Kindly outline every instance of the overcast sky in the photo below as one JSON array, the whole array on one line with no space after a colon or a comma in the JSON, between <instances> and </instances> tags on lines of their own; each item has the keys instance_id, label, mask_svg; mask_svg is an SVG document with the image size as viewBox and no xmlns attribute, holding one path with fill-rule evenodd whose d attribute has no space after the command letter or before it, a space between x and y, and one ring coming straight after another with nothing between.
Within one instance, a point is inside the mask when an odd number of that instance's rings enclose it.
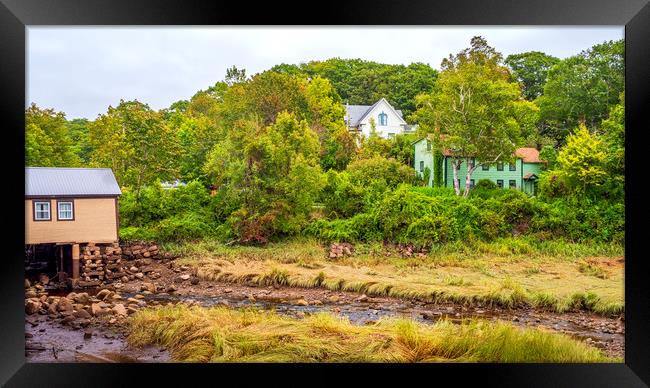
<instances>
[{"instance_id":1,"label":"overcast sky","mask_svg":"<svg viewBox=\"0 0 650 388\"><path fill-rule=\"evenodd\" d=\"M206 88L223 79L227 68L235 65L251 75L281 63L298 63L335 57L356 58L392 64L427 63L438 70L442 59L467 47L472 36L481 35L504 56L529 51L541 51L563 59L604 41L624 38L624 27L460 27L385 27L379 28L357 27L290 27L286 28L264 27L27 27L27 104L34 102L39 106L65 112L68 119L84 117L92 120L106 111L109 105L116 106L120 99L145 101L154 109L162 109L176 101L189 98L197 91Z\"/></svg>"}]
</instances>

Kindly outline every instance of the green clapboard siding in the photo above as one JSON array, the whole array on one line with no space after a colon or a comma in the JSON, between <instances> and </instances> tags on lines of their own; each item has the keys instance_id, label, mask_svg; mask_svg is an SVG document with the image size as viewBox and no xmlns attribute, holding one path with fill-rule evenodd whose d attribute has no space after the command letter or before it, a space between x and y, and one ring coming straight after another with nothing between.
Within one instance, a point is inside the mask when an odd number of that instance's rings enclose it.
<instances>
[{"instance_id":1,"label":"green clapboard siding","mask_svg":"<svg viewBox=\"0 0 650 388\"><path fill-rule=\"evenodd\" d=\"M414 144L415 150L414 167L418 176L423 177L424 171L427 167L431 170L428 186L433 186L433 149L427 151L427 141L424 139L422 139ZM421 161L423 166L422 171L420 171Z\"/></svg>"},{"instance_id":2,"label":"green clapboard siding","mask_svg":"<svg viewBox=\"0 0 650 388\"><path fill-rule=\"evenodd\" d=\"M503 180L503 185L504 189L508 189L510 180L514 180L517 188L531 195L535 194L535 187L537 183L533 181L524 180L523 177L530 173L536 174L538 177L542 169L542 163L525 163L519 157L516 161L514 171L510 171L508 163L504 163L503 171L497 171L497 164L489 166L489 171L484 171L480 165L473 173L471 178L476 185L481 179L488 179L492 181L496 184L498 180ZM420 162L423 162L423 168L429 167L432 171L428 186L432 186L434 172L433 171L433 150L427 150L427 143L426 139L422 139L414 143L415 152L414 165L417 174L422 176L423 172L420 172ZM443 164L443 173L444 185L453 189L453 173L450 157L445 157ZM458 173L460 188L464 190L467 167L466 162L464 160Z\"/></svg>"}]
</instances>

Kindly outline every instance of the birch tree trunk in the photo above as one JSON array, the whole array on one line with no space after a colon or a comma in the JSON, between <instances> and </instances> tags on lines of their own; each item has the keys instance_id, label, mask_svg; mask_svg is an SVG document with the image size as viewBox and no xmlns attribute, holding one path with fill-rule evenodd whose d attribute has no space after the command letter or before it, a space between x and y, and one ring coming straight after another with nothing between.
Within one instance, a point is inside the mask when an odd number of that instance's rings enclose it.
<instances>
[{"instance_id":1,"label":"birch tree trunk","mask_svg":"<svg viewBox=\"0 0 650 388\"><path fill-rule=\"evenodd\" d=\"M463 197L468 197L470 189L471 176L473 172L476 168L476 164L474 165L470 165L468 159L467 170L465 185L465 190L463 194Z\"/></svg>"},{"instance_id":2,"label":"birch tree trunk","mask_svg":"<svg viewBox=\"0 0 650 388\"><path fill-rule=\"evenodd\" d=\"M458 175L460 167L461 161L457 159L456 159L450 164L452 165L453 177L453 181L455 193L458 197L460 195L459 180Z\"/></svg>"}]
</instances>

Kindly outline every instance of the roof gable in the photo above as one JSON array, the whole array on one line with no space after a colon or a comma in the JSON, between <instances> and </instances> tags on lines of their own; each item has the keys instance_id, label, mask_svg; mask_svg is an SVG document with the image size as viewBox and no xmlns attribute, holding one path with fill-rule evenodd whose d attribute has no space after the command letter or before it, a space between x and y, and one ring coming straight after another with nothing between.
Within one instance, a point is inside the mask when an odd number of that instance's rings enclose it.
<instances>
[{"instance_id":1,"label":"roof gable","mask_svg":"<svg viewBox=\"0 0 650 388\"><path fill-rule=\"evenodd\" d=\"M381 99L371 106L359 120L359 122L363 121L366 117L372 113L376 107L380 105L380 103L384 102L389 108L391 110L398 116L401 121L402 124L406 124L406 123L401 114L401 110L399 114L393 107L386 99L382 97Z\"/></svg>"},{"instance_id":2,"label":"roof gable","mask_svg":"<svg viewBox=\"0 0 650 388\"><path fill-rule=\"evenodd\" d=\"M96 195L107 196L116 196L121 195L121 191L112 171L110 168L60 168L38 167L25 167L25 195L33 197L36 196L91 196Z\"/></svg>"},{"instance_id":3,"label":"roof gable","mask_svg":"<svg viewBox=\"0 0 650 388\"><path fill-rule=\"evenodd\" d=\"M407 124L406 123L403 118L403 114L401 110L394 109L390 103L389 103L383 97L372 105L346 105L346 122L349 127L357 127L363 119L365 119L373 110L376 107L383 101L387 104L390 109L402 120L403 124Z\"/></svg>"}]
</instances>

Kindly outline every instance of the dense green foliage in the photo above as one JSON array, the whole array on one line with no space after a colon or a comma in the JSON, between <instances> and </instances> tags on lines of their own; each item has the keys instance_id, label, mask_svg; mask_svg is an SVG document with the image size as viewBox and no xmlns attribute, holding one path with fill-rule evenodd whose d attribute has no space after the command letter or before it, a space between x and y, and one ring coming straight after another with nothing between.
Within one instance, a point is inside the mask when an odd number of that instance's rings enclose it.
<instances>
[{"instance_id":1,"label":"dense green foliage","mask_svg":"<svg viewBox=\"0 0 650 388\"><path fill-rule=\"evenodd\" d=\"M525 98L531 101L535 99L543 94L544 88L549 70L560 61L558 58L540 52L535 51L518 54L509 55L504 62L510 69L515 79L523 85L523 94Z\"/></svg>"},{"instance_id":2,"label":"dense green foliage","mask_svg":"<svg viewBox=\"0 0 650 388\"><path fill-rule=\"evenodd\" d=\"M66 120L64 113L31 105L26 111L26 166L110 167L124 192L120 201L120 234L122 239L189 240L210 236L228 242L257 243L305 234L328 240L414 242L420 244L492 239L525 233L543 239L559 237L574 241L622 242L624 228L625 118L623 92L623 42L606 42L562 61L537 51L513 55L505 59L481 37L473 38L470 47L443 61L440 72L424 64L390 65L356 59L331 59L294 65L283 64L252 76L233 66L221 81L159 112L139 101L122 101L94 120ZM457 167L473 156L479 164L510 159L515 148L526 145L539 147L549 169L541 174L539 196L533 199L518 191L496 189L493 183L480 180L473 190L443 188L442 168L434 168L431 188L415 175L413 142L426 135L433 137L434 166L442 167L442 149L452 153ZM419 124L418 132L385 139L375 133L359 140L345 127L345 104L371 104L383 97L404 113L408 123ZM179 180L188 184L165 191L159 182Z\"/></svg>"},{"instance_id":3,"label":"dense green foliage","mask_svg":"<svg viewBox=\"0 0 650 388\"><path fill-rule=\"evenodd\" d=\"M576 55L563 60L551 68L548 73L543 95L538 98L537 103L539 105L542 124L541 129L543 134L553 137L558 142L563 143L568 133L577 127L580 122L585 123L588 128L593 129L599 127L603 119L607 118L610 108L619 103L619 97L624 88L624 44L623 40L607 42L597 45Z\"/></svg>"},{"instance_id":4,"label":"dense green foliage","mask_svg":"<svg viewBox=\"0 0 650 388\"><path fill-rule=\"evenodd\" d=\"M502 56L483 39L475 36L471 42L471 47L442 61L442 71L432 93L419 95L417 99L418 110L414 114L423 132L441 134L434 142L437 149L446 149L451 155L451 165L454 175L453 184L457 195L461 194L458 172L462 163L468 164L464 192L466 196L470 190L469 184L472 173L479 165L511 160L515 150L533 130L538 109L535 105L521 97L521 86L512 80L508 69L502 65ZM470 166L470 158L474 158L476 162Z\"/></svg>"},{"instance_id":5,"label":"dense green foliage","mask_svg":"<svg viewBox=\"0 0 650 388\"><path fill-rule=\"evenodd\" d=\"M343 101L348 104L355 105L371 105L383 97L394 106L399 107L406 117L415 110L415 103L414 96L431 91L437 76L437 72L427 64L419 63L413 63L407 66L383 64L359 59L347 59L333 58L323 61L313 61L296 65L283 64L275 66L272 70L285 73L302 75L312 77L320 76L329 79Z\"/></svg>"},{"instance_id":6,"label":"dense green foliage","mask_svg":"<svg viewBox=\"0 0 650 388\"><path fill-rule=\"evenodd\" d=\"M455 196L452 189L419 188L403 185L392 191L388 191L373 205L366 207L363 212L344 220L316 220L305 230L306 234L332 241L379 241L410 242L423 245L459 240L492 239L518 234L530 234L540 239L561 238L576 242L595 241L623 243L624 234L624 203L576 197L562 198L546 201L530 197L520 191L497 189L488 184L479 182L479 188L468 198Z\"/></svg>"}]
</instances>

